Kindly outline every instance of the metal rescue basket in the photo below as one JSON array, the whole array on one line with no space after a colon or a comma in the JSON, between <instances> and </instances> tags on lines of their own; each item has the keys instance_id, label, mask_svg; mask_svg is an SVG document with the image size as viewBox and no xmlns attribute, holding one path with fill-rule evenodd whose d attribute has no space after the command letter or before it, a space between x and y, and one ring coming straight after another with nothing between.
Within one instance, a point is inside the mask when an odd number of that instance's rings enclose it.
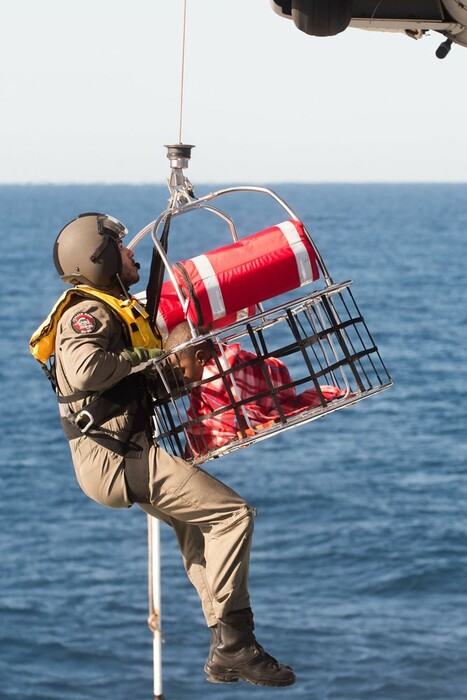
<instances>
[{"instance_id":1,"label":"metal rescue basket","mask_svg":"<svg viewBox=\"0 0 467 700\"><path fill-rule=\"evenodd\" d=\"M163 338L180 322L188 323L189 335L164 355L156 366L164 390L154 402L155 441L169 452L197 464L267 438L355 403L389 387L392 383L378 350L350 289L351 281L334 284L312 238L294 211L274 191L258 187L231 187L195 199L191 182L182 174L190 159L191 146L179 145L167 147L172 170L169 185L171 196L167 209L137 235L130 245L134 245L150 231L154 244L154 260L163 264L151 274L159 279L150 300L156 324ZM228 244L180 262L171 263L167 251L167 239L170 221L200 208L220 218L231 240ZM218 201L232 194L253 192L270 197L285 213L283 220L265 229L240 238L232 217L218 207ZM199 349L209 358L201 379L191 383L183 380L177 365L184 354L194 358Z\"/></svg>"}]
</instances>

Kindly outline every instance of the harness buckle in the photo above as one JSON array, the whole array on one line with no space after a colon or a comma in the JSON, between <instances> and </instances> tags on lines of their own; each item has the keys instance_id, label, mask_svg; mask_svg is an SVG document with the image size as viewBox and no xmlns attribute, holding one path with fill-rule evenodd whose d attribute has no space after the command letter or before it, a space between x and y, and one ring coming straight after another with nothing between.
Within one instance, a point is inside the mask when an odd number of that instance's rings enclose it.
<instances>
[{"instance_id":1,"label":"harness buckle","mask_svg":"<svg viewBox=\"0 0 467 700\"><path fill-rule=\"evenodd\" d=\"M74 420L74 423L79 430L82 434L86 434L89 429L91 428L94 423L94 419L92 415L89 411L85 410L81 410L76 416ZM84 418L87 421L83 427L78 423Z\"/></svg>"}]
</instances>

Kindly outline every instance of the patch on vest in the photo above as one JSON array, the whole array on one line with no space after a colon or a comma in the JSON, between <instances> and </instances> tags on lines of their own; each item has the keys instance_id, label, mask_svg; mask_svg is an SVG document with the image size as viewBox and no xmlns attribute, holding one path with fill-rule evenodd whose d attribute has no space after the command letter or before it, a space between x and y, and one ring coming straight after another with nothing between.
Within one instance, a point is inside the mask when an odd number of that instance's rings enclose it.
<instances>
[{"instance_id":1,"label":"patch on vest","mask_svg":"<svg viewBox=\"0 0 467 700\"><path fill-rule=\"evenodd\" d=\"M97 325L96 320L91 314L83 312L77 312L72 318L71 323L72 327L77 333L84 334L91 333L96 329Z\"/></svg>"}]
</instances>

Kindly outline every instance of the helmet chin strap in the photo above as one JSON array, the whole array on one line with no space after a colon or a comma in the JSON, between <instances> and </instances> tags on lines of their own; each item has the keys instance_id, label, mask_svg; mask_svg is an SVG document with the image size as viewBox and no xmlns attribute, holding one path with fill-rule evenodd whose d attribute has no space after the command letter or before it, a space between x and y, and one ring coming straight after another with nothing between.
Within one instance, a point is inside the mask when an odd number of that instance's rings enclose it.
<instances>
[{"instance_id":1,"label":"helmet chin strap","mask_svg":"<svg viewBox=\"0 0 467 700\"><path fill-rule=\"evenodd\" d=\"M121 288L124 295L127 299L131 299L128 289L123 283L119 274L120 273L116 273L116 278Z\"/></svg>"}]
</instances>

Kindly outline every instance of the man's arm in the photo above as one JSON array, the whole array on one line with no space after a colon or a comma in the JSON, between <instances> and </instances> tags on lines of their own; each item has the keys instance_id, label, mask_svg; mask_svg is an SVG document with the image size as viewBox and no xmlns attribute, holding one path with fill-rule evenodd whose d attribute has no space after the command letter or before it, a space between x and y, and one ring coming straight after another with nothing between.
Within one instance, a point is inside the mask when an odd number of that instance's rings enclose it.
<instances>
[{"instance_id":1,"label":"man's arm","mask_svg":"<svg viewBox=\"0 0 467 700\"><path fill-rule=\"evenodd\" d=\"M82 391L101 391L113 386L130 374L132 367L131 360L124 354L125 341L120 323L103 304L86 299L65 312L60 325L57 349L68 382L76 389Z\"/></svg>"}]
</instances>

